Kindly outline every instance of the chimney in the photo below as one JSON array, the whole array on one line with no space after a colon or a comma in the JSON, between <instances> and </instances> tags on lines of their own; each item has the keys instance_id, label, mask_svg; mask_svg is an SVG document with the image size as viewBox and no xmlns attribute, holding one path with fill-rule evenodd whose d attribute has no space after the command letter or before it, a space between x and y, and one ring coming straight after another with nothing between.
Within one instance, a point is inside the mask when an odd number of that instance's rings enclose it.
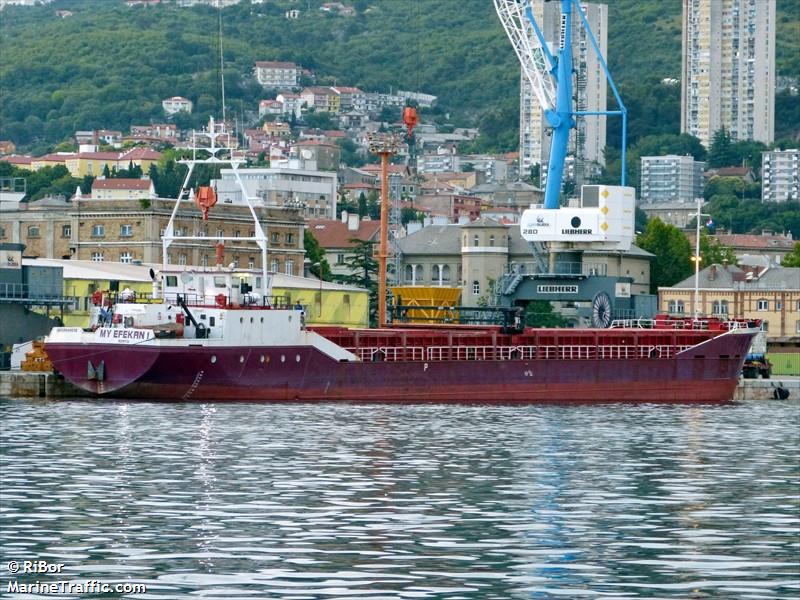
<instances>
[{"instance_id":1,"label":"chimney","mask_svg":"<svg viewBox=\"0 0 800 600\"><path fill-rule=\"evenodd\" d=\"M716 264L712 265L711 266L709 272L709 278L708 276L709 281L714 281L716 278L717 272L717 268Z\"/></svg>"},{"instance_id":2,"label":"chimney","mask_svg":"<svg viewBox=\"0 0 800 600\"><path fill-rule=\"evenodd\" d=\"M359 227L359 214L353 214L351 215L347 215L347 225L348 231L358 231Z\"/></svg>"}]
</instances>

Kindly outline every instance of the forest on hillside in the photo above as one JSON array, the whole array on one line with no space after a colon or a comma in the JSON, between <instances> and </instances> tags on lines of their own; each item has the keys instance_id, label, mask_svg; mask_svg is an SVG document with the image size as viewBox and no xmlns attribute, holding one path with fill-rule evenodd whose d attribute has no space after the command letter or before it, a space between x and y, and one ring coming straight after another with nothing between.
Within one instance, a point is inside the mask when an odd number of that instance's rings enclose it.
<instances>
[{"instance_id":1,"label":"forest on hillside","mask_svg":"<svg viewBox=\"0 0 800 600\"><path fill-rule=\"evenodd\" d=\"M413 90L439 96L436 107L422 114L423 119L460 126L479 126L483 134L476 150L515 150L517 145L519 72L516 59L488 0L355 0L356 16L347 17L318 10L324 0L305 0L299 19L287 20L283 13L299 4L285 0L252 4L247 0L221 11L205 6L182 8L171 2L148 7L129 7L121 0L58 0L45 6L4 8L0 27L0 139L10 139L26 150L42 153L80 130L106 128L127 131L130 125L164 120L160 100L173 95L187 96L195 103L195 114L175 117L179 127L196 126L210 114L219 114L221 97L217 31L221 21L223 36L225 93L229 110L242 115L252 114L265 93L252 77L256 60L289 60L313 71L319 84L354 85L368 91ZM660 79L680 77L680 2L676 0L609 0L609 63L630 113L630 143L645 136L679 132L680 86L663 86ZM800 0L778 0L777 74L800 79ZM800 97L783 92L776 100L776 139L800 136ZM619 124L609 120L609 145L619 145ZM73 14L63 19L55 13L66 10Z\"/></svg>"}]
</instances>

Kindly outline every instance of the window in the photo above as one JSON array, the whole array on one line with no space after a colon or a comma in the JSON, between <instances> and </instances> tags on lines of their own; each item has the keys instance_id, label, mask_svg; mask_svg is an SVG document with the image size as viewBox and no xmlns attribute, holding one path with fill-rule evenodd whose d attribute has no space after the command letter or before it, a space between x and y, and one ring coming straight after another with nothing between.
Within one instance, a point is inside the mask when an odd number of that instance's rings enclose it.
<instances>
[{"instance_id":1,"label":"window","mask_svg":"<svg viewBox=\"0 0 800 600\"><path fill-rule=\"evenodd\" d=\"M450 280L450 266L445 264L442 268L442 277L441 277L443 282L449 282Z\"/></svg>"},{"instance_id":2,"label":"window","mask_svg":"<svg viewBox=\"0 0 800 600\"><path fill-rule=\"evenodd\" d=\"M120 262L123 263L131 263L133 259L133 255L132 252L126 251L120 253Z\"/></svg>"},{"instance_id":3,"label":"window","mask_svg":"<svg viewBox=\"0 0 800 600\"><path fill-rule=\"evenodd\" d=\"M780 300L776 300L775 303L775 310L778 311L782 309L782 301Z\"/></svg>"},{"instance_id":4,"label":"window","mask_svg":"<svg viewBox=\"0 0 800 600\"><path fill-rule=\"evenodd\" d=\"M682 314L684 311L684 301L680 300L670 300L667 305L667 312L671 314Z\"/></svg>"},{"instance_id":5,"label":"window","mask_svg":"<svg viewBox=\"0 0 800 600\"><path fill-rule=\"evenodd\" d=\"M767 332L768 330L768 321L764 320L763 322L762 320L761 329L762 331Z\"/></svg>"},{"instance_id":6,"label":"window","mask_svg":"<svg viewBox=\"0 0 800 600\"><path fill-rule=\"evenodd\" d=\"M250 269L254 269L255 267L255 262L253 257L249 257L248 260L248 268Z\"/></svg>"},{"instance_id":7,"label":"window","mask_svg":"<svg viewBox=\"0 0 800 600\"><path fill-rule=\"evenodd\" d=\"M480 295L480 282L476 280L474 280L472 285L473 295Z\"/></svg>"},{"instance_id":8,"label":"window","mask_svg":"<svg viewBox=\"0 0 800 600\"><path fill-rule=\"evenodd\" d=\"M222 229L217 229L216 232L216 237L224 237L224 230Z\"/></svg>"},{"instance_id":9,"label":"window","mask_svg":"<svg viewBox=\"0 0 800 600\"><path fill-rule=\"evenodd\" d=\"M405 268L405 283L413 283L414 266L410 265L406 265Z\"/></svg>"},{"instance_id":10,"label":"window","mask_svg":"<svg viewBox=\"0 0 800 600\"><path fill-rule=\"evenodd\" d=\"M287 244L291 244L294 243L294 237L293 233L286 233L285 235L285 239Z\"/></svg>"},{"instance_id":11,"label":"window","mask_svg":"<svg viewBox=\"0 0 800 600\"><path fill-rule=\"evenodd\" d=\"M91 232L92 237L104 237L104 225L93 225Z\"/></svg>"},{"instance_id":12,"label":"window","mask_svg":"<svg viewBox=\"0 0 800 600\"><path fill-rule=\"evenodd\" d=\"M186 265L187 263L187 255L182 253L178 255L178 264L181 265Z\"/></svg>"},{"instance_id":13,"label":"window","mask_svg":"<svg viewBox=\"0 0 800 600\"><path fill-rule=\"evenodd\" d=\"M279 241L279 234L276 232L272 232L270 235L270 242L276 245Z\"/></svg>"},{"instance_id":14,"label":"window","mask_svg":"<svg viewBox=\"0 0 800 600\"><path fill-rule=\"evenodd\" d=\"M490 235L489 240L489 245L490 247L494 247L495 245L495 237L494 235Z\"/></svg>"},{"instance_id":15,"label":"window","mask_svg":"<svg viewBox=\"0 0 800 600\"><path fill-rule=\"evenodd\" d=\"M37 225L32 225L27 227L27 236L30 238L36 238L40 237L40 227Z\"/></svg>"},{"instance_id":16,"label":"window","mask_svg":"<svg viewBox=\"0 0 800 600\"><path fill-rule=\"evenodd\" d=\"M241 235L241 234L240 230L235 230L234 235L235 238L239 238Z\"/></svg>"},{"instance_id":17,"label":"window","mask_svg":"<svg viewBox=\"0 0 800 600\"><path fill-rule=\"evenodd\" d=\"M235 268L239 268L240 265L240 261L239 257L235 257L233 261L233 267Z\"/></svg>"},{"instance_id":18,"label":"window","mask_svg":"<svg viewBox=\"0 0 800 600\"><path fill-rule=\"evenodd\" d=\"M273 272L277 273L279 268L279 262L277 259L273 259L270 264L270 271Z\"/></svg>"},{"instance_id":19,"label":"window","mask_svg":"<svg viewBox=\"0 0 800 600\"><path fill-rule=\"evenodd\" d=\"M757 310L760 311L767 311L768 309L768 304L769 304L767 299L759 299L757 302Z\"/></svg>"},{"instance_id":20,"label":"window","mask_svg":"<svg viewBox=\"0 0 800 600\"><path fill-rule=\"evenodd\" d=\"M104 257L102 252L93 252L91 255L91 261L94 262L102 262L104 261Z\"/></svg>"},{"instance_id":21,"label":"window","mask_svg":"<svg viewBox=\"0 0 800 600\"><path fill-rule=\"evenodd\" d=\"M5 238L6 236L6 232L4 227L0 227L0 238Z\"/></svg>"},{"instance_id":22,"label":"window","mask_svg":"<svg viewBox=\"0 0 800 600\"><path fill-rule=\"evenodd\" d=\"M473 245L474 247L478 247L479 245L479 235L477 234L475 234L473 240Z\"/></svg>"},{"instance_id":23,"label":"window","mask_svg":"<svg viewBox=\"0 0 800 600\"><path fill-rule=\"evenodd\" d=\"M294 267L294 261L290 259L287 259L285 263L285 274L289 275L293 275Z\"/></svg>"},{"instance_id":24,"label":"window","mask_svg":"<svg viewBox=\"0 0 800 600\"><path fill-rule=\"evenodd\" d=\"M169 275L165 277L165 286L169 288L176 288L177 286L177 276L173 275Z\"/></svg>"},{"instance_id":25,"label":"window","mask_svg":"<svg viewBox=\"0 0 800 600\"><path fill-rule=\"evenodd\" d=\"M796 333L800 333L800 321L799 319L796 323Z\"/></svg>"},{"instance_id":26,"label":"window","mask_svg":"<svg viewBox=\"0 0 800 600\"><path fill-rule=\"evenodd\" d=\"M129 224L125 224L120 226L120 237L129 237L133 235L132 230L132 225Z\"/></svg>"},{"instance_id":27,"label":"window","mask_svg":"<svg viewBox=\"0 0 800 600\"><path fill-rule=\"evenodd\" d=\"M727 300L719 300L712 303L712 315L718 315L723 316L728 314L728 304Z\"/></svg>"},{"instance_id":28,"label":"window","mask_svg":"<svg viewBox=\"0 0 800 600\"><path fill-rule=\"evenodd\" d=\"M340 265L345 263L345 255L344 253L340 253L338 254L337 255L336 264Z\"/></svg>"},{"instance_id":29,"label":"window","mask_svg":"<svg viewBox=\"0 0 800 600\"><path fill-rule=\"evenodd\" d=\"M207 254L203 254L200 261L201 266L206 267L208 266L209 260L208 256Z\"/></svg>"},{"instance_id":30,"label":"window","mask_svg":"<svg viewBox=\"0 0 800 600\"><path fill-rule=\"evenodd\" d=\"M62 238L67 238L71 237L71 225L62 225L62 232L61 234Z\"/></svg>"}]
</instances>

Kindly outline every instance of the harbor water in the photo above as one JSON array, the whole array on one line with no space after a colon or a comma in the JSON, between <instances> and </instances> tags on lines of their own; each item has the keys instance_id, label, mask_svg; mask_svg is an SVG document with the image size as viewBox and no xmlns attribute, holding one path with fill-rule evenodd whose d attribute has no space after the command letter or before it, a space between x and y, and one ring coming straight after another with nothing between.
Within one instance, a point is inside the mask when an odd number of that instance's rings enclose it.
<instances>
[{"instance_id":1,"label":"harbor water","mask_svg":"<svg viewBox=\"0 0 800 600\"><path fill-rule=\"evenodd\" d=\"M144 584L146 591L106 596L135 598L320 599L713 598L760 599L800 597L800 403L797 399L717 405L414 405L210 404L0 399L0 580L2 597L35 597L8 590L17 583L93 580ZM64 566L54 573L13 573L9 565L37 561Z\"/></svg>"}]
</instances>

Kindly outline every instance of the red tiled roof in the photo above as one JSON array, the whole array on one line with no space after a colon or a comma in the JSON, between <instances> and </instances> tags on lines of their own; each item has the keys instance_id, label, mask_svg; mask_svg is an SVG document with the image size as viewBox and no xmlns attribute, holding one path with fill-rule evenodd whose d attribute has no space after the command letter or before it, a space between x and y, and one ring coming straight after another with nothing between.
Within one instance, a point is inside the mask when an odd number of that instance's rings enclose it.
<instances>
[{"instance_id":1,"label":"red tiled roof","mask_svg":"<svg viewBox=\"0 0 800 600\"><path fill-rule=\"evenodd\" d=\"M83 152L76 155L76 158L89 159L101 160L116 161L119 156L119 152Z\"/></svg>"},{"instance_id":2,"label":"red tiled roof","mask_svg":"<svg viewBox=\"0 0 800 600\"><path fill-rule=\"evenodd\" d=\"M380 189L376 184L362 183L357 182L355 183L344 184L344 189Z\"/></svg>"},{"instance_id":3,"label":"red tiled roof","mask_svg":"<svg viewBox=\"0 0 800 600\"><path fill-rule=\"evenodd\" d=\"M11 155L7 156L0 157L0 161L7 162L11 164L17 164L30 165L33 160L33 157L25 155Z\"/></svg>"},{"instance_id":4,"label":"red tiled roof","mask_svg":"<svg viewBox=\"0 0 800 600\"><path fill-rule=\"evenodd\" d=\"M355 231L348 230L347 225L339 220L309 220L308 225L309 231L314 235L320 246L326 249L343 248L349 248L354 247L353 238L364 241L375 239L380 228L380 221L361 221L359 224L359 229Z\"/></svg>"},{"instance_id":5,"label":"red tiled roof","mask_svg":"<svg viewBox=\"0 0 800 600\"><path fill-rule=\"evenodd\" d=\"M52 154L48 154L38 157L33 158L34 161L57 162L64 162L69 159L73 158L78 155L74 153L64 153L62 154L54 153Z\"/></svg>"},{"instance_id":6,"label":"red tiled roof","mask_svg":"<svg viewBox=\"0 0 800 600\"><path fill-rule=\"evenodd\" d=\"M131 190L149 190L152 182L148 179L114 178L109 179L95 179L92 186L92 189Z\"/></svg>"},{"instance_id":7,"label":"red tiled roof","mask_svg":"<svg viewBox=\"0 0 800 600\"><path fill-rule=\"evenodd\" d=\"M755 250L782 249L789 251L793 248L795 241L790 237L779 235L732 234L718 234L716 237L721 244L735 248L746 248Z\"/></svg>"},{"instance_id":8,"label":"red tiled roof","mask_svg":"<svg viewBox=\"0 0 800 600\"><path fill-rule=\"evenodd\" d=\"M342 131L336 130L325 130L322 132L325 137L332 138L344 138L346 137L346 133Z\"/></svg>"},{"instance_id":9,"label":"red tiled roof","mask_svg":"<svg viewBox=\"0 0 800 600\"><path fill-rule=\"evenodd\" d=\"M129 150L119 155L119 160L123 161L126 160L159 160L162 156L160 152L155 151L148 148L138 147Z\"/></svg>"}]
</instances>

